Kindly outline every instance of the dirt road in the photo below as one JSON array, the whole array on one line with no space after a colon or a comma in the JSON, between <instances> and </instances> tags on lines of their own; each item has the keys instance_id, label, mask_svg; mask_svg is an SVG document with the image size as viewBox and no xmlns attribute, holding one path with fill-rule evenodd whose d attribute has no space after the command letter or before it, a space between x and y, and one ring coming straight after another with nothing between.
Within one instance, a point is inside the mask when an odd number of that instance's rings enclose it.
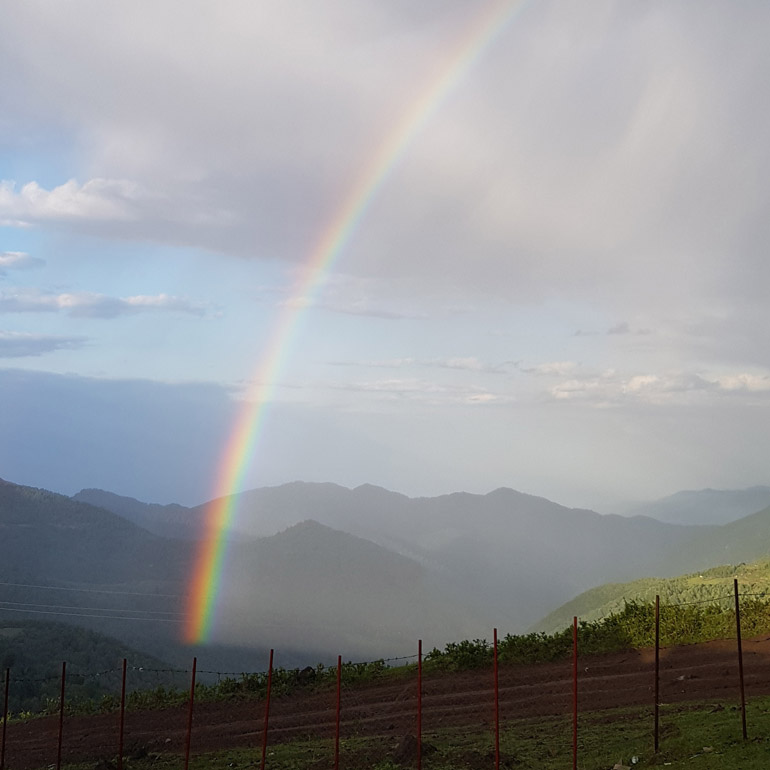
<instances>
[{"instance_id":1,"label":"dirt road","mask_svg":"<svg viewBox=\"0 0 770 770\"><path fill-rule=\"evenodd\" d=\"M711 700L726 707L739 702L737 651L734 640L661 649L661 699L664 704L688 700ZM579 662L579 703L581 712L628 706L653 705L653 653L652 649L581 658ZM401 736L415 730L417 694L414 673L344 690L342 696L342 737L369 735ZM467 672L426 675L423 679L423 734L445 727L461 726L473 730L494 724L493 680L491 668ZM502 721L569 713L572 707L571 661L547 664L502 666L499 679L500 713ZM264 702L236 701L195 704L192 753L201 753L218 749L261 745ZM335 691L327 688L314 692L306 690L272 700L268 738L271 744L309 736L333 738L335 726ZM186 733L187 708L127 713L124 740L128 755L137 751L183 753ZM55 764L57 752L58 717L50 717L8 726L6 749L6 770L33 770ZM88 762L117 756L118 716L65 717L62 759L66 762ZM744 641L744 664L747 696L770 694L770 636Z\"/></svg>"}]
</instances>

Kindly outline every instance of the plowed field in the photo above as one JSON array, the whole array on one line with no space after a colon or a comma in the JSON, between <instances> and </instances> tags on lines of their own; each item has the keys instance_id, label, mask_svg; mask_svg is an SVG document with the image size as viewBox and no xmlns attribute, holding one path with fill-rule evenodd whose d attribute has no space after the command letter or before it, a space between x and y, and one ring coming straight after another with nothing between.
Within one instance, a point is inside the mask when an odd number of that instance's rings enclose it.
<instances>
[{"instance_id":1,"label":"plowed field","mask_svg":"<svg viewBox=\"0 0 770 770\"><path fill-rule=\"evenodd\" d=\"M716 704L731 705L739 702L738 665L735 640L661 649L661 701L710 700ZM652 704L654 683L653 650L648 649L579 659L579 706L581 712ZM342 691L342 737L369 735L400 736L414 731L416 720L416 676L408 673ZM423 734L449 726L474 730L492 725L494 714L492 669L423 676ZM572 670L570 661L546 664L501 666L499 681L500 711L502 722L528 717L555 715L572 712ZM265 703L241 700L195 704L192 739L192 754L220 749L261 745ZM310 688L271 701L268 739L271 744L307 737L333 737L335 726L335 690L314 691ZM152 711L128 712L125 724L126 754L138 751L183 753L186 735L187 707ZM57 753L58 717L48 717L7 726L6 761L7 770L33 770L55 764ZM112 714L86 717L64 717L63 762L84 762L117 756L118 716ZM744 664L747 696L770 694L770 637L744 641Z\"/></svg>"}]
</instances>

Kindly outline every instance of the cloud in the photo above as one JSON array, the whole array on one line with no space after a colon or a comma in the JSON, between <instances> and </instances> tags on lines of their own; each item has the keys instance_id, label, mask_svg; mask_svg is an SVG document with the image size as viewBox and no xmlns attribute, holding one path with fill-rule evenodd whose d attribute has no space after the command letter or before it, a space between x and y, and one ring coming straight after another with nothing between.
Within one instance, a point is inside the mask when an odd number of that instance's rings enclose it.
<instances>
[{"instance_id":1,"label":"cloud","mask_svg":"<svg viewBox=\"0 0 770 770\"><path fill-rule=\"evenodd\" d=\"M389 320L421 320L425 319L429 316L424 313L416 313L402 312L369 305L367 302L359 302L348 306L320 305L320 307L331 312Z\"/></svg>"},{"instance_id":2,"label":"cloud","mask_svg":"<svg viewBox=\"0 0 770 770\"><path fill-rule=\"evenodd\" d=\"M478 372L497 373L503 373L504 369L500 366L486 363L473 356L468 357L458 357L431 359L425 362L425 365L448 369Z\"/></svg>"},{"instance_id":3,"label":"cloud","mask_svg":"<svg viewBox=\"0 0 770 770\"><path fill-rule=\"evenodd\" d=\"M503 404L511 401L511 396L493 393L483 388L453 384L445 384L413 378L391 378L383 380L375 380L344 383L336 383L330 386L335 389L375 395L380 399L386 401L408 401L434 405L448 405Z\"/></svg>"},{"instance_id":4,"label":"cloud","mask_svg":"<svg viewBox=\"0 0 770 770\"><path fill-rule=\"evenodd\" d=\"M764 130L769 110L754 99L768 69L768 51L754 31L767 26L770 10L756 4L693 21L687 4L560 12L548 1L528 6L478 58L419 133L351 232L338 268L390 279L392 293L502 297L520 302L555 296L587 298L616 307L680 303L697 307L715 293L756 294L766 227L760 203L770 164ZM5 16L0 71L15 73L0 103L19 135L42 116L68 128L82 157L87 180L49 187L26 179L3 190L3 218L20 222L92 223L95 232L111 221L119 234L200 246L227 253L303 264L344 209L350 191L402 121L440 79L446 56L480 13L474 5L453 4L416 16L405 6L362 0L352 18L347 3L331 0L320 9L293 1L254 6L231 0L181 17L179 5L121 4L108 14L88 2L69 2L66 12L26 2ZM353 313L392 317L389 302L349 307ZM721 56L740 40L742 57Z\"/></svg>"},{"instance_id":5,"label":"cloud","mask_svg":"<svg viewBox=\"0 0 770 770\"><path fill-rule=\"evenodd\" d=\"M0 276L6 275L9 270L38 268L45 265L45 261L41 259L33 257L24 252L0 252Z\"/></svg>"},{"instance_id":6,"label":"cloud","mask_svg":"<svg viewBox=\"0 0 770 770\"><path fill-rule=\"evenodd\" d=\"M139 216L133 205L141 196L139 184L125 180L112 180L96 178L81 185L73 179L48 191L33 181L23 184L17 192L15 182L6 180L0 181L0 223L17 226L48 221L82 221L93 222L131 220Z\"/></svg>"},{"instance_id":7,"label":"cloud","mask_svg":"<svg viewBox=\"0 0 770 770\"><path fill-rule=\"evenodd\" d=\"M0 386L4 407L0 412L0 463L5 479L71 494L85 487L97 487L149 501L199 504L210 497L214 480L211 469L215 467L236 412L228 392L214 385L190 383L175 384L135 380L101 379L0 368Z\"/></svg>"},{"instance_id":8,"label":"cloud","mask_svg":"<svg viewBox=\"0 0 770 770\"><path fill-rule=\"evenodd\" d=\"M505 366L508 362L501 364L493 364L482 361L475 356L459 357L421 359L413 357L407 357L387 359L352 361L334 361L329 363L336 366L350 366L380 368L390 368L423 367L483 373L501 374L506 371Z\"/></svg>"},{"instance_id":9,"label":"cloud","mask_svg":"<svg viewBox=\"0 0 770 770\"><path fill-rule=\"evenodd\" d=\"M764 402L770 397L770 374L740 373L716 375L697 372L670 372L639 374L621 374L614 370L608 370L599 374L586 373L563 381L549 388L547 394L556 401L581 403L600 407L619 406L637 403L660 406L702 406L716 403L726 398L755 397Z\"/></svg>"},{"instance_id":10,"label":"cloud","mask_svg":"<svg viewBox=\"0 0 770 770\"><path fill-rule=\"evenodd\" d=\"M746 373L741 373L736 375L727 375L715 378L715 382L721 391L734 392L738 391L754 393L770 391L770 374L759 375Z\"/></svg>"},{"instance_id":11,"label":"cloud","mask_svg":"<svg viewBox=\"0 0 770 770\"><path fill-rule=\"evenodd\" d=\"M578 364L573 361L557 361L553 362L548 362L532 366L521 366L519 367L522 372L541 376L562 376L572 371L577 368Z\"/></svg>"},{"instance_id":12,"label":"cloud","mask_svg":"<svg viewBox=\"0 0 770 770\"><path fill-rule=\"evenodd\" d=\"M40 292L36 290L0 293L0 312L12 313L33 312L64 312L74 317L108 319L145 312L171 312L203 316L207 314L207 306L185 298L165 294L153 295L138 295L122 298L110 297L106 295L85 292L53 294Z\"/></svg>"},{"instance_id":13,"label":"cloud","mask_svg":"<svg viewBox=\"0 0 770 770\"><path fill-rule=\"evenodd\" d=\"M77 337L54 336L20 332L0 331L0 358L15 358L37 356L60 350L71 350L83 347L87 342L86 338Z\"/></svg>"}]
</instances>

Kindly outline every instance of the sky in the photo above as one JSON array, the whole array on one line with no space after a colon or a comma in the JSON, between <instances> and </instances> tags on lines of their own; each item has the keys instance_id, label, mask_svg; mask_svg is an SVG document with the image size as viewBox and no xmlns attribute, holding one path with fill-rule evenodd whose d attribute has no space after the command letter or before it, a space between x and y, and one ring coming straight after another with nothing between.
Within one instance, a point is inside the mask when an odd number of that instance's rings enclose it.
<instances>
[{"instance_id":1,"label":"sky","mask_svg":"<svg viewBox=\"0 0 770 770\"><path fill-rule=\"evenodd\" d=\"M251 400L263 399L241 482L245 489L297 480L380 485L412 496L511 488L602 512L687 489L768 484L766 457L770 448L770 309L767 302L770 171L768 86L770 6L762 2L479 0L325 0L322 4L287 0L119 0L13 1L3 4L0 50L0 478L70 494L94 486L149 501L197 504L217 494L218 467ZM346 236L315 273L311 264L332 224L343 219ZM343 218L351 201L363 204L356 217Z\"/></svg>"}]
</instances>

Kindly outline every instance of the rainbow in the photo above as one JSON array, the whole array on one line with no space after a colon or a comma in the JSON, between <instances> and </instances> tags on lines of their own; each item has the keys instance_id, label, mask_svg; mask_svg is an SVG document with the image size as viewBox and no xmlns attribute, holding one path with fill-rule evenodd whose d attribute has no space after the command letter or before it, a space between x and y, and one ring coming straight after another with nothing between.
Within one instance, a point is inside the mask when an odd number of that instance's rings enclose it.
<instances>
[{"instance_id":1,"label":"rainbow","mask_svg":"<svg viewBox=\"0 0 770 770\"><path fill-rule=\"evenodd\" d=\"M252 381L256 383L249 393L219 464L214 498L207 507L202 542L196 557L188 594L184 639L189 643L206 642L211 634L217 597L220 591L228 534L236 512L236 493L240 491L264 420L266 409L278 381L282 366L298 328L303 309L310 303L309 298L321 288L331 268L355 233L372 202L417 136L481 54L513 20L529 0L495 0L488 4L438 68L439 73L413 102L383 141L375 154L354 183L307 259L290 301L285 304L273 331L267 351L260 360Z\"/></svg>"}]
</instances>

